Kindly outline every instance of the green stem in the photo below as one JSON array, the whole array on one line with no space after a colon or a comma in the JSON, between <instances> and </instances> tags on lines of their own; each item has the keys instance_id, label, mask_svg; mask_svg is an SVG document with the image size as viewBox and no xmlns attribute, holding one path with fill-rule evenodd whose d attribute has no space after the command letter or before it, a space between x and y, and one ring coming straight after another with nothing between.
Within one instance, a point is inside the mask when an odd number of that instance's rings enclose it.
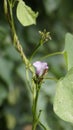
<instances>
[{"instance_id":1,"label":"green stem","mask_svg":"<svg viewBox=\"0 0 73 130\"><path fill-rule=\"evenodd\" d=\"M51 54L49 54L39 59L41 60L46 59L48 57L55 56L56 55L60 55L64 54L64 51L60 52L55 52Z\"/></svg>"},{"instance_id":2,"label":"green stem","mask_svg":"<svg viewBox=\"0 0 73 130\"><path fill-rule=\"evenodd\" d=\"M37 52L41 45L43 45L43 44L45 41L41 39L40 39L39 43L35 48L30 58L30 62L31 61L33 57Z\"/></svg>"},{"instance_id":3,"label":"green stem","mask_svg":"<svg viewBox=\"0 0 73 130\"><path fill-rule=\"evenodd\" d=\"M35 48L30 58L30 62L31 61L33 57L37 52L40 46L40 42Z\"/></svg>"},{"instance_id":4,"label":"green stem","mask_svg":"<svg viewBox=\"0 0 73 130\"><path fill-rule=\"evenodd\" d=\"M9 24L11 28L13 38L13 42L14 46L16 49L20 54L24 63L25 63L26 67L28 67L28 68L32 73L34 77L35 73L35 72L33 67L27 58L24 52L19 40L17 35L16 32L14 24L13 13L12 8L13 10L13 6L12 1L10 1L8 0L8 4L9 10L11 12L7 12L7 15L10 13L9 17L7 17L9 22Z\"/></svg>"},{"instance_id":5,"label":"green stem","mask_svg":"<svg viewBox=\"0 0 73 130\"><path fill-rule=\"evenodd\" d=\"M32 89L29 77L29 73L27 67L26 69L26 73L27 83L29 87L29 89L31 92L32 94Z\"/></svg>"},{"instance_id":6,"label":"green stem","mask_svg":"<svg viewBox=\"0 0 73 130\"><path fill-rule=\"evenodd\" d=\"M34 88L33 101L33 119L32 130L36 130L36 129L38 122L37 109L37 105L38 99L40 88L37 83L35 90Z\"/></svg>"},{"instance_id":7,"label":"green stem","mask_svg":"<svg viewBox=\"0 0 73 130\"><path fill-rule=\"evenodd\" d=\"M57 82L58 80L58 79L50 77L47 77L43 79L47 79L52 80Z\"/></svg>"},{"instance_id":8,"label":"green stem","mask_svg":"<svg viewBox=\"0 0 73 130\"><path fill-rule=\"evenodd\" d=\"M14 33L16 35L15 27L14 26L14 22L12 9L13 7L12 8L12 3L9 2L10 12L10 18L11 16L10 21L11 19L10 23L12 24L10 24L13 35L14 37Z\"/></svg>"},{"instance_id":9,"label":"green stem","mask_svg":"<svg viewBox=\"0 0 73 130\"><path fill-rule=\"evenodd\" d=\"M10 27L11 25L11 30L13 35L13 39L14 45L17 50L20 54L23 59L24 62L27 63L27 59L24 53L21 45L17 36L15 29L13 16L12 5L12 3L9 3L10 11L11 20L11 24Z\"/></svg>"},{"instance_id":10,"label":"green stem","mask_svg":"<svg viewBox=\"0 0 73 130\"><path fill-rule=\"evenodd\" d=\"M45 130L47 130L45 126L39 121L39 125Z\"/></svg>"}]
</instances>

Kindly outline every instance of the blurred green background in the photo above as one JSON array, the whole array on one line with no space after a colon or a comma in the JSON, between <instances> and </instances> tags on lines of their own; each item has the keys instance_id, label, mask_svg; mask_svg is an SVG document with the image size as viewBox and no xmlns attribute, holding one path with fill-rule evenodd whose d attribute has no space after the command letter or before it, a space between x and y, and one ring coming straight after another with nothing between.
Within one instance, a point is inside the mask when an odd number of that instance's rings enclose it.
<instances>
[{"instance_id":1,"label":"blurred green background","mask_svg":"<svg viewBox=\"0 0 73 130\"><path fill-rule=\"evenodd\" d=\"M27 88L27 85L25 73L25 67L22 62L21 58L18 53L14 48L12 44L11 32L5 16L4 14L3 7L3 0L1 0L0 3L0 130L31 130L32 115L31 108L31 103L29 97L29 92ZM52 39L53 40L49 41L42 46L38 51L32 62L36 61L37 60L43 56L50 53L58 51L62 51L64 50L65 40L65 34L68 32L73 32L73 0L25 0L26 4L30 6L35 12L38 11L39 15L37 19L37 25L33 25L28 27L23 27L18 21L16 17L15 12L16 11L14 8L14 15L16 30L24 50L28 58L29 58L33 51L35 47L38 43L40 38L38 31L41 30L46 29L50 32ZM56 89L56 82L48 80L45 80L42 86L42 87L38 104L39 109L41 107L45 112L46 121L48 124L50 128L50 130L73 130L73 126L69 123L65 122L58 117L56 115L53 110L53 102ZM54 56L49 58L45 58L47 59L43 60L48 62L49 68L48 76L50 76L54 77L58 79L66 74L66 69L65 64L64 57L60 55L56 56Z\"/></svg>"}]
</instances>

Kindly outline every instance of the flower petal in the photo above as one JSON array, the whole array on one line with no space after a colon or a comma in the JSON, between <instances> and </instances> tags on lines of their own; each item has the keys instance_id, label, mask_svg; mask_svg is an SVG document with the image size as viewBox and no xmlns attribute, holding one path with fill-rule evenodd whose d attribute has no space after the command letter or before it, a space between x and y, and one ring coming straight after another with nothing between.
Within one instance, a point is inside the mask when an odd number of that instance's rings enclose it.
<instances>
[{"instance_id":1,"label":"flower petal","mask_svg":"<svg viewBox=\"0 0 73 130\"><path fill-rule=\"evenodd\" d=\"M48 70L48 66L46 62L37 61L33 63L33 65L36 69L36 74L39 76L41 76L46 72L44 71Z\"/></svg>"}]
</instances>

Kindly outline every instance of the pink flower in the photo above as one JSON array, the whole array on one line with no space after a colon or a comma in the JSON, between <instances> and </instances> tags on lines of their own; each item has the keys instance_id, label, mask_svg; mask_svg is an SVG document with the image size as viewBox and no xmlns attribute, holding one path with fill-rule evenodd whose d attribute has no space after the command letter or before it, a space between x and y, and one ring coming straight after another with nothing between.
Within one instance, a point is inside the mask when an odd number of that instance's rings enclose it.
<instances>
[{"instance_id":1,"label":"pink flower","mask_svg":"<svg viewBox=\"0 0 73 130\"><path fill-rule=\"evenodd\" d=\"M37 61L33 63L33 65L36 69L36 75L39 76L43 76L47 71L48 70L48 66L46 62L43 62Z\"/></svg>"}]
</instances>

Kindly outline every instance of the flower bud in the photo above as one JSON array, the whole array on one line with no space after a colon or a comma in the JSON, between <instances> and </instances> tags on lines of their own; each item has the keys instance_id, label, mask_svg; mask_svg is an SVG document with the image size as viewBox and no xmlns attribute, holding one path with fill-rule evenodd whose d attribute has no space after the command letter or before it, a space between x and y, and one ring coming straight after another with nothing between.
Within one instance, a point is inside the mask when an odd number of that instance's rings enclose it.
<instances>
[{"instance_id":1,"label":"flower bud","mask_svg":"<svg viewBox=\"0 0 73 130\"><path fill-rule=\"evenodd\" d=\"M39 77L45 75L46 71L47 73L48 67L48 66L46 62L43 62L37 61L33 63L33 65L36 69L36 75Z\"/></svg>"}]
</instances>

